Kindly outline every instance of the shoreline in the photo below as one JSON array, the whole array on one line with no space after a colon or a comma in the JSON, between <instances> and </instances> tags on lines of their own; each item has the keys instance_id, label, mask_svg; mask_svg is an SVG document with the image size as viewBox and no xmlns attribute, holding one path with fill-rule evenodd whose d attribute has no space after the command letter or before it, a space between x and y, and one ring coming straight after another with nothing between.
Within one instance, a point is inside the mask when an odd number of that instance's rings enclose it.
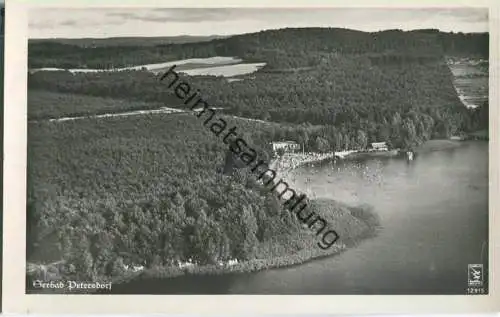
<instances>
[{"instance_id":1,"label":"shoreline","mask_svg":"<svg viewBox=\"0 0 500 317\"><path fill-rule=\"evenodd\" d=\"M355 227L359 232L345 238L337 243L333 244L331 248L324 250L318 247L313 240L313 235L301 232L291 237L289 243L294 242L302 244L303 248L297 251L266 258L265 257L238 262L232 265L227 263L217 264L196 265L180 267L173 265L160 266L148 268L138 272L127 272L120 276L110 277L96 277L96 281L108 281L117 286L123 286L130 283L151 279L169 279L190 276L209 276L253 273L270 269L288 268L324 258L337 255L354 247L365 240L376 236L381 227L379 222L372 220L378 216L368 211L360 214L359 211L365 207L352 206L333 200L324 200L318 202L319 207L328 208L327 212L334 212L345 217L352 217L357 223ZM110 292L103 290L75 290L71 291L67 289L34 289L31 284L35 279L26 274L26 294L75 294L79 293L96 294L105 294ZM261 245L261 252L265 252L269 244L280 243L276 241L270 241ZM278 241L281 236L276 236ZM72 280L62 278L60 280Z\"/></svg>"},{"instance_id":2,"label":"shoreline","mask_svg":"<svg viewBox=\"0 0 500 317\"><path fill-rule=\"evenodd\" d=\"M333 245L330 249L324 250L318 248L312 243L297 251L289 254L283 254L268 258L262 258L239 262L230 266L226 263L220 264L197 265L181 267L171 265L149 268L134 273L130 272L110 279L114 285L122 285L146 279L167 279L188 276L202 276L252 273L269 269L276 269L296 266L312 261L340 254L354 247L363 241L376 236L381 227L379 223L374 224L352 214L357 207L348 205L334 200L329 200L325 203L333 207L341 206L353 217L362 222L365 227L360 234L349 236L343 241ZM297 161L286 169L278 165L276 171L284 178L288 172L305 164L327 160L336 157L335 153L308 153L309 158ZM430 140L416 148L415 153L443 150L460 146L465 141L442 139L440 140ZM342 159L351 159L363 156L373 157L383 155L392 154L385 152L353 152L347 155ZM27 287L27 293L56 293L50 290L36 290ZM75 291L62 290L62 294L75 293ZM275 166L279 160L271 160L271 166ZM300 235L291 239L302 239L304 235ZM87 292L94 293L98 291Z\"/></svg>"},{"instance_id":3,"label":"shoreline","mask_svg":"<svg viewBox=\"0 0 500 317\"><path fill-rule=\"evenodd\" d=\"M222 265L212 264L197 266L191 266L180 268L176 266L161 266L147 269L137 276L121 284L125 284L141 280L152 279L168 279L189 276L208 276L219 275L242 274L252 273L270 269L275 269L286 268L304 264L316 260L337 255L354 247L365 240L375 237L381 228L380 223L374 223L361 217L349 214L354 218L362 223L365 227L360 234L346 238L344 241L335 244L329 249L324 250L319 248L314 244L310 245L293 253L267 258L262 258L239 262L233 265L228 265L225 263ZM339 205L353 213L355 209L361 207L351 206L332 200L327 200L332 206ZM297 236L296 239L300 239L303 236Z\"/></svg>"},{"instance_id":4,"label":"shoreline","mask_svg":"<svg viewBox=\"0 0 500 317\"><path fill-rule=\"evenodd\" d=\"M393 157L403 157L404 155L399 148L386 151L376 151L354 150L339 152L331 152L323 153L317 152L307 153L306 158L302 158L302 153L290 153L281 157L271 160L270 168L275 169L277 173L283 173L284 176L289 172L306 164L313 163L318 163L327 160L337 158L341 160L346 160L360 158ZM434 139L428 140L416 147L414 151L417 154L426 152L444 150L457 147L468 141L475 141L486 140L487 136L485 137L480 134L475 138L470 138L462 140L442 139ZM338 153L342 153L343 155L339 157Z\"/></svg>"},{"instance_id":5,"label":"shoreline","mask_svg":"<svg viewBox=\"0 0 500 317\"><path fill-rule=\"evenodd\" d=\"M333 200L323 201L330 207L342 207L353 218L360 222L365 227L360 234L348 237L326 250L317 247L314 243L294 252L267 258L261 258L244 261L229 265L228 263L198 265L194 265L179 267L174 265L160 266L146 269L136 276L119 284L125 284L148 279L165 279L178 278L186 276L205 276L252 273L270 269L276 269L290 267L303 264L311 261L337 255L355 246L364 240L375 237L380 227L380 222L374 223L360 215L356 216L356 210L363 209L363 207L357 206L352 206ZM288 155L273 159L270 163L270 168L275 169L277 173L284 177L290 171L304 164L323 161L334 158L346 157L358 151L352 151L320 153L304 153L298 158L295 154L288 158ZM304 235L297 235L294 239L301 239ZM370 215L376 218L376 215Z\"/></svg>"},{"instance_id":6,"label":"shoreline","mask_svg":"<svg viewBox=\"0 0 500 317\"><path fill-rule=\"evenodd\" d=\"M328 160L333 159L344 159L348 158L352 155L358 154L358 150L345 150L347 151L333 152L328 152L322 153L318 152L298 153L285 153L283 156L272 159L269 166L270 168L275 170L279 174L285 175L289 172L305 164L313 163L317 163Z\"/></svg>"}]
</instances>

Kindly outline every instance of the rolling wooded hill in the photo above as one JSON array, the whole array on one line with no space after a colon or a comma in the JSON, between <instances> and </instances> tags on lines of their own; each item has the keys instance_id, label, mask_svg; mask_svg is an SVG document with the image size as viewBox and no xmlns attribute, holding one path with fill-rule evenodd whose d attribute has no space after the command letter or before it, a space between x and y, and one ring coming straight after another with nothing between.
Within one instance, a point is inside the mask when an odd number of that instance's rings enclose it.
<instances>
[{"instance_id":1,"label":"rolling wooded hill","mask_svg":"<svg viewBox=\"0 0 500 317\"><path fill-rule=\"evenodd\" d=\"M93 119L55 123L49 122L30 123L28 130L28 261L46 263L63 260L68 264L62 271L54 270L53 276L90 279L123 275L123 263L144 263L147 268L164 267L192 258L203 264L235 258L242 260L267 259L316 250L310 232L304 230L291 215L284 213L279 201L266 193L254 179L241 170L229 179L220 173L226 149L221 141L212 137L194 116L184 114L140 116L105 120ZM445 62L445 55L487 57L488 34L468 35L441 33L431 30L404 32L396 30L370 33L339 29L284 29L242 35L200 43L88 48L58 43L29 43L29 67L115 67L167 61L190 57L237 56L247 60L266 62L268 66L243 80L229 83L225 78L209 76L185 78L215 106L222 106L225 113L282 123L239 121L234 123L240 135L262 146L273 140L296 140L315 152L346 148L363 148L371 141L387 141L395 146L408 147L434 137L445 137L457 132L477 129L488 113L468 111L461 103L453 86L451 73ZM152 72L140 71L72 74L66 71L56 72L39 72L29 75L28 116L42 120L49 117L98 113L104 110L134 110L154 107L158 104L179 108L178 99ZM359 211L329 201L332 211L328 213L344 241L358 238L368 225L352 215Z\"/></svg>"},{"instance_id":2,"label":"rolling wooded hill","mask_svg":"<svg viewBox=\"0 0 500 317\"><path fill-rule=\"evenodd\" d=\"M68 44L65 40L56 41L52 40L44 41L37 40L29 42L29 68L50 67L73 68L105 68L122 67L188 58L218 56L238 56L248 60L267 61L270 66L276 68L293 66L316 65L326 58L325 54L337 53L344 54L386 54L390 56L399 56L403 55L407 58L439 58L442 54L457 55L476 55L487 59L488 53L489 38L487 33L476 34L446 33L435 30L423 30L408 32L392 30L370 33L346 29L328 28L289 28L291 29L269 30L203 42L174 44L145 45L145 40L138 45L131 41L129 45L115 46L83 47L79 45ZM157 43L157 39L152 38L151 43ZM115 40L109 39L110 44Z\"/></svg>"},{"instance_id":3,"label":"rolling wooded hill","mask_svg":"<svg viewBox=\"0 0 500 317\"><path fill-rule=\"evenodd\" d=\"M30 43L29 67L118 67L195 57L226 56L237 56L247 61L266 62L266 67L240 81L229 83L224 77L200 76L187 78L215 107L223 107L226 113L258 119L299 124L306 123L334 126L339 132L322 137L330 140L331 148L352 147L353 143L344 140L361 139L360 144L385 140L396 146L408 147L434 137L446 137L461 132L477 129L471 114L461 103L453 85L452 76L444 56L488 57L488 34L461 34L445 33L434 30L422 30L407 32L392 30L372 33L343 29L321 28L270 30L198 43L171 44L142 47L137 46L88 48L58 43ZM171 107L179 107L178 99L152 73L145 71L73 74L62 72L39 72L29 75L29 88L35 89L158 103Z\"/></svg>"}]
</instances>

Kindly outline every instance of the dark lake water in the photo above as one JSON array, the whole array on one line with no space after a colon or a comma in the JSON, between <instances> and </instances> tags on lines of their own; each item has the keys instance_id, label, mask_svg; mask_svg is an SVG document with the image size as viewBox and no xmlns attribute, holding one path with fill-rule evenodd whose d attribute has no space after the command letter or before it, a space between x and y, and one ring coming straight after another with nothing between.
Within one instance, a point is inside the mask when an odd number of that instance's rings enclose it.
<instances>
[{"instance_id":1,"label":"dark lake water","mask_svg":"<svg viewBox=\"0 0 500 317\"><path fill-rule=\"evenodd\" d=\"M380 216L383 228L376 237L364 241L357 246L338 255L292 267L247 274L207 277L187 277L130 282L122 285L113 285L113 293L158 294L384 294L465 294L468 276L467 265L481 263L487 268L488 208L488 142L465 142L456 148L419 154L415 161L409 162L400 158L373 158L360 161L347 161L302 167L289 175L289 179L296 187L307 191L309 197L331 198L353 204L366 203L372 205Z\"/></svg>"}]
</instances>

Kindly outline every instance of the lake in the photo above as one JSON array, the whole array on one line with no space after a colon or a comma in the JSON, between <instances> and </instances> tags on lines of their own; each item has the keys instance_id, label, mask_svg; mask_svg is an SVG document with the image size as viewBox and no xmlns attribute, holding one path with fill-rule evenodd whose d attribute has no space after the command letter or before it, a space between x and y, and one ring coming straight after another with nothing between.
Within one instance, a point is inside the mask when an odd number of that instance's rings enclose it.
<instances>
[{"instance_id":1,"label":"lake","mask_svg":"<svg viewBox=\"0 0 500 317\"><path fill-rule=\"evenodd\" d=\"M337 255L296 266L254 273L209 277L183 277L170 279L140 280L113 286L112 292L118 294L309 294L465 294L468 276L467 265L481 263L487 268L488 206L488 142L462 142L458 147L437 151L419 153L416 159L410 163L400 158L372 158L361 160L349 160L305 166L295 170L287 178L294 186L322 198L330 198L352 204L370 203L380 216L383 227L375 238L365 240L357 246Z\"/></svg>"},{"instance_id":2,"label":"lake","mask_svg":"<svg viewBox=\"0 0 500 317\"><path fill-rule=\"evenodd\" d=\"M241 59L234 57L214 56L216 57L202 58L196 58L180 60L151 64L140 65L113 69L69 69L67 70L73 73L89 73L115 71L121 71L140 70L144 69L152 72L156 74L167 70L174 65L176 65L176 70L191 76L217 76L230 77L246 75L257 71L266 65L266 63L244 63ZM31 72L44 71L64 71L64 69L58 68L48 67L46 68L32 69Z\"/></svg>"}]
</instances>

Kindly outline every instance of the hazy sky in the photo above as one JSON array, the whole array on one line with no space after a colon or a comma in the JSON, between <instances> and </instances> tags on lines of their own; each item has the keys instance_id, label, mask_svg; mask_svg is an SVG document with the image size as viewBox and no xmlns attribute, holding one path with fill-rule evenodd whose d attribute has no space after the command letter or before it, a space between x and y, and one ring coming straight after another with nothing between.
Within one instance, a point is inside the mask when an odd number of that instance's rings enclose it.
<instances>
[{"instance_id":1,"label":"hazy sky","mask_svg":"<svg viewBox=\"0 0 500 317\"><path fill-rule=\"evenodd\" d=\"M245 33L287 27L338 27L369 31L373 31L398 28L405 30L423 28L436 28L444 31L467 32L481 32L488 31L488 9L468 8L444 9L437 8L419 9L336 8L304 9L262 8L264 9L243 8L199 9L195 8L177 9L168 8L120 9L97 8L93 9L39 9L30 10L29 33L30 38L44 38L59 37L74 38L91 37L140 36L213 35L225 35Z\"/></svg>"}]
</instances>

